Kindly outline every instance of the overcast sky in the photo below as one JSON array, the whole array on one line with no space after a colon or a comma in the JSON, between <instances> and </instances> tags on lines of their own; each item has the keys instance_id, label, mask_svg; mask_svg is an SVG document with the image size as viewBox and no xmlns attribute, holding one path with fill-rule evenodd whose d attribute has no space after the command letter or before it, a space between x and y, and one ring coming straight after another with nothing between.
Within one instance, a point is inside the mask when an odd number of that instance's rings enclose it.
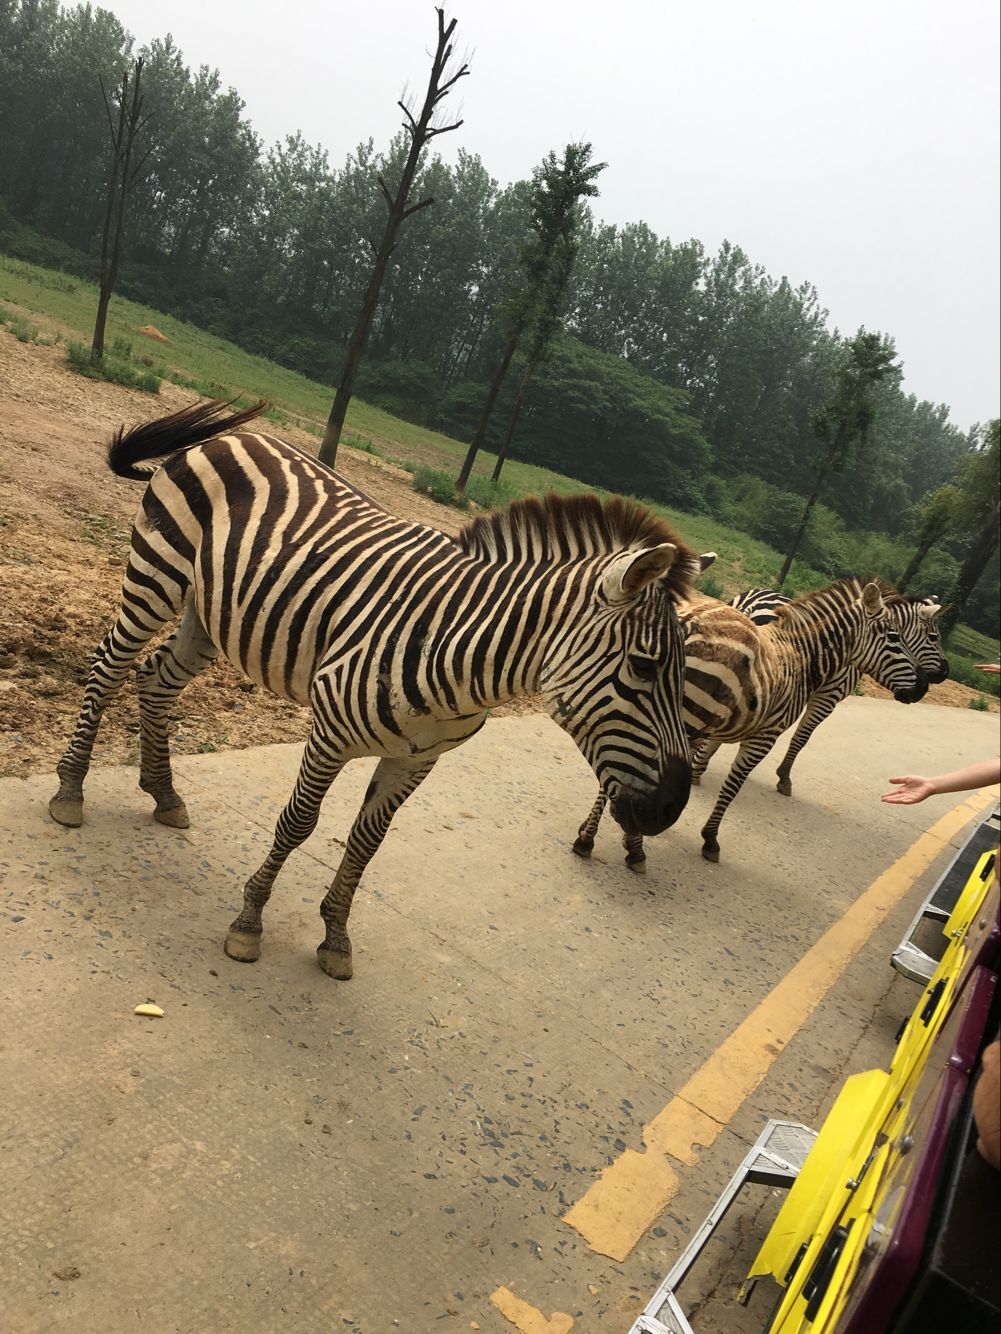
<instances>
[{"instance_id":1,"label":"overcast sky","mask_svg":"<svg viewBox=\"0 0 1001 1334\"><path fill-rule=\"evenodd\" d=\"M619 224L641 220L674 241L696 236L711 250L727 237L775 275L814 282L834 324L850 333L860 325L892 333L904 362L906 390L952 407L952 419L963 428L999 413L999 6L994 0L620 0L455 0L445 11L458 19L457 52L470 56L471 72L444 105L466 122L436 144L449 159L459 146L478 154L500 183L525 177L548 150L584 138L607 164L593 208L601 219ZM253 126L267 143L297 130L328 149L332 166L369 136L383 147L400 124L396 101L405 86L423 95L436 34L434 5L420 0L239 0L104 0L141 43L170 31L190 65L210 64L242 95Z\"/></svg>"}]
</instances>

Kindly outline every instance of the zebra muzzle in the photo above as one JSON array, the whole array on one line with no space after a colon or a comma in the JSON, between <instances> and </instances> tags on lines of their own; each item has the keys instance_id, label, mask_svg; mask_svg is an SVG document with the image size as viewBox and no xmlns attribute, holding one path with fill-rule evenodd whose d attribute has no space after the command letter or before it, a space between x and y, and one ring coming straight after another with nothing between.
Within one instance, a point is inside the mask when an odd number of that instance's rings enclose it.
<instances>
[{"instance_id":1,"label":"zebra muzzle","mask_svg":"<svg viewBox=\"0 0 1001 1334\"><path fill-rule=\"evenodd\" d=\"M692 783L692 769L688 762L678 757L671 757L667 762L657 787L646 791L623 787L612 801L612 815L625 833L631 835L655 835L674 824L682 813L689 799Z\"/></svg>"}]
</instances>

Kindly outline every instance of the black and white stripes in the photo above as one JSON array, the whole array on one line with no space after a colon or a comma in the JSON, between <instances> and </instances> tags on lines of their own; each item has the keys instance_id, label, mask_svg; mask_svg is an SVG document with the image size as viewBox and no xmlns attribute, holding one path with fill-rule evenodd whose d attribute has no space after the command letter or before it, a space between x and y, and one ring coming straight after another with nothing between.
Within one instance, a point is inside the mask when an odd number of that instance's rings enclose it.
<instances>
[{"instance_id":1,"label":"black and white stripes","mask_svg":"<svg viewBox=\"0 0 1001 1334\"><path fill-rule=\"evenodd\" d=\"M230 929L226 952L245 961L259 956L262 910L284 859L315 829L322 797L347 760L371 754L381 758L322 911L327 931L317 957L332 976L351 976L351 954L346 925L354 890L399 806L428 774L439 756L479 731L490 708L519 694L538 691L591 763L624 830L641 835L668 827L683 809L691 784L690 751L682 716L683 642L674 602L687 596L700 562L653 514L638 504L589 496L516 502L508 511L473 520L456 541L433 529L394 518L307 453L270 436L240 430L260 407L224 417L225 404L210 403L163 418L115 438L108 460L116 474L149 479L135 527L118 620L96 654L77 728L58 768L61 787L49 806L55 820L74 826L82 821L83 784L102 711L150 640L180 614L178 631L140 668L141 786L154 796L158 820L183 827L188 815L173 785L166 735L166 715L186 683L220 652L260 685L312 709L313 723L295 790L278 823L272 851L246 887L243 910ZM151 476L143 460L166 458Z\"/></svg>"},{"instance_id":2,"label":"black and white stripes","mask_svg":"<svg viewBox=\"0 0 1001 1334\"><path fill-rule=\"evenodd\" d=\"M904 703L919 700L927 690L927 677L902 636L899 615L907 600L879 581L842 580L796 601L784 599L765 610L758 590L747 604L764 623L758 624L736 607L709 599L696 603L682 613L686 639L685 716L695 751L694 775L697 782L719 745L735 741L740 747L711 814L702 831L704 857L719 860L718 830L724 814L751 771L764 757L782 732L796 721L816 694L832 684L840 691L847 672L869 673ZM579 832L573 849L588 856L605 803L601 793ZM624 831L628 864L637 870L644 863L642 836Z\"/></svg>"}]
</instances>

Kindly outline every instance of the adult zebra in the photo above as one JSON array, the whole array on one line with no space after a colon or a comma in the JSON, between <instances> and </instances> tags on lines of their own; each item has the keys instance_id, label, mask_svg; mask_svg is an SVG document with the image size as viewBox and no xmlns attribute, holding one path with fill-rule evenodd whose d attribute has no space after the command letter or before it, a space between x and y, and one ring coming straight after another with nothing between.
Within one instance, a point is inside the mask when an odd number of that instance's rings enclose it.
<instances>
[{"instance_id":1,"label":"adult zebra","mask_svg":"<svg viewBox=\"0 0 1001 1334\"><path fill-rule=\"evenodd\" d=\"M890 608L904 599L884 582L847 579L776 608L773 619L761 627L729 604L708 600L693 604L681 614L686 638L685 719L695 746L693 777L697 782L716 749L725 742L739 742L739 749L713 811L702 830L704 858L719 861L718 829L728 808L749 775L785 729L799 717L811 696L827 682L838 679L847 663L871 675L905 703L918 701L927 690L927 679L902 640ZM607 798L601 791L572 848L580 855L589 856ZM642 835L625 830L626 864L641 870L645 860Z\"/></svg>"},{"instance_id":2,"label":"adult zebra","mask_svg":"<svg viewBox=\"0 0 1001 1334\"><path fill-rule=\"evenodd\" d=\"M949 676L949 663L943 652L936 620L946 608L935 597L922 599L903 598L888 604L888 613L896 620L902 640L930 683L939 684ZM855 691L863 674L852 664L846 664L841 675L824 684L810 698L777 771L777 791L786 796L792 795L791 770L796 759L818 726L830 716L836 706ZM730 604L745 614L757 625L766 625L775 619L777 609L793 600L773 590L751 589L731 599Z\"/></svg>"},{"instance_id":3,"label":"adult zebra","mask_svg":"<svg viewBox=\"0 0 1001 1334\"><path fill-rule=\"evenodd\" d=\"M116 475L148 481L132 537L118 619L96 652L76 730L57 770L61 784L49 807L54 820L74 827L82 822L83 785L102 712L153 635L183 612L180 627L139 669L141 728L140 786L155 798L157 820L187 827L187 811L172 782L166 716L183 687L220 652L261 686L312 709L313 721L294 792L279 819L272 850L245 888L243 909L229 929L225 951L243 962L259 957L264 907L282 863L315 829L323 796L348 759L381 757L321 911L327 932L317 954L322 969L335 978L351 977L351 947L346 927L355 888L398 808L427 776L440 755L478 732L489 708L524 693L537 691L591 763L624 830L654 833L676 821L690 794L691 756L682 716L683 645L674 602L687 596L700 562L655 515L635 503L584 496L525 500L466 525L457 542L434 529L395 518L304 451L268 435L239 431L264 405L225 415L231 405L215 401L183 410L114 437L108 463ZM167 459L155 472L141 461Z\"/></svg>"}]
</instances>

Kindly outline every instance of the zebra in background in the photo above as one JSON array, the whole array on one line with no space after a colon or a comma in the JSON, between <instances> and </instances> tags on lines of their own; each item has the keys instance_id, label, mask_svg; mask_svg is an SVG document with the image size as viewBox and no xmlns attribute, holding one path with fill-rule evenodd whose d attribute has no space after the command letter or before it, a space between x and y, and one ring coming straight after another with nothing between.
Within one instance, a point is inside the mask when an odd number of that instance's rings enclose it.
<instances>
[{"instance_id":1,"label":"zebra in background","mask_svg":"<svg viewBox=\"0 0 1001 1334\"><path fill-rule=\"evenodd\" d=\"M182 689L220 652L262 687L312 709L313 718L294 792L279 818L271 852L246 885L243 909L228 931L226 953L245 962L259 957L264 907L286 857L314 831L323 797L348 759L378 755L379 762L321 911L326 930L317 958L325 973L342 980L353 973L347 923L355 888L400 806L429 774L439 756L479 732L490 707L536 691L591 763L624 830L657 833L678 819L691 791L691 755L682 717L684 649L674 603L687 597L700 562L650 510L631 502L584 496L524 500L467 524L456 541L435 529L393 517L315 458L272 436L239 430L265 405L223 415L230 404L210 401L116 435L108 454L113 473L148 482L132 537L118 619L96 652L75 733L57 768L61 785L49 808L56 822L75 827L82 822L83 786L102 712L149 641L180 614L180 627L139 668L141 787L155 799L155 819L178 828L188 826L188 813L173 784L165 720ZM156 470L142 463L165 458Z\"/></svg>"},{"instance_id":2,"label":"zebra in background","mask_svg":"<svg viewBox=\"0 0 1001 1334\"><path fill-rule=\"evenodd\" d=\"M905 600L884 582L846 579L776 608L770 622L760 626L731 605L713 601L699 601L683 612L686 648L684 713L694 749L693 780L697 782L719 745L737 741L740 748L702 832L704 858L719 861L718 831L724 815L750 773L803 711L812 695L829 681L840 679L846 664L873 676L903 703L917 702L927 691L927 678L903 642L891 609ZM580 855L588 857L607 798L601 792L572 847ZM642 836L624 830L627 866L642 870L645 859Z\"/></svg>"},{"instance_id":3,"label":"zebra in background","mask_svg":"<svg viewBox=\"0 0 1001 1334\"><path fill-rule=\"evenodd\" d=\"M902 640L931 684L939 684L948 678L949 662L943 654L937 619L946 608L935 597L923 599L906 598L888 604L889 614L896 620ZM856 691L863 674L854 665L846 664L842 675L825 684L812 695L777 771L777 791L786 796L792 795L791 770L794 762L817 728L841 701ZM777 608L793 600L773 590L752 589L731 599L730 605L743 612L758 626L774 621Z\"/></svg>"}]
</instances>

